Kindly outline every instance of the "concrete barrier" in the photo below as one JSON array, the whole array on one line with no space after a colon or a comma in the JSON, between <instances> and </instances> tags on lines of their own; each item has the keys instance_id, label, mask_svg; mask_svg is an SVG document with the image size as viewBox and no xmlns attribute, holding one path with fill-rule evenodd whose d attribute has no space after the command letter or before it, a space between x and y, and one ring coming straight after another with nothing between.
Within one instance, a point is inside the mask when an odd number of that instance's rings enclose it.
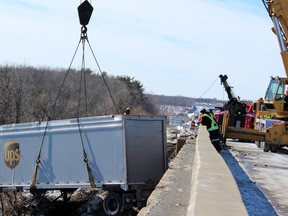
<instances>
[{"instance_id":1,"label":"concrete barrier","mask_svg":"<svg viewBox=\"0 0 288 216\"><path fill-rule=\"evenodd\" d=\"M215 149L211 143L205 126L200 126L196 142L195 155L191 184L191 193L187 212L187 216L214 216L218 215L225 216L244 216L248 214L233 176L222 157Z\"/></svg>"},{"instance_id":2,"label":"concrete barrier","mask_svg":"<svg viewBox=\"0 0 288 216\"><path fill-rule=\"evenodd\" d=\"M176 154L178 154L178 153L181 149L185 143L186 142L186 138L180 138L177 140L176 149Z\"/></svg>"},{"instance_id":3,"label":"concrete barrier","mask_svg":"<svg viewBox=\"0 0 288 216\"><path fill-rule=\"evenodd\" d=\"M192 172L194 158L195 148L195 140L188 139L174 159L170 164L168 169L155 189L149 198L147 202L147 206L141 209L137 216L178 216L176 215L182 216L186 215L190 197ZM181 145L185 139L181 139Z\"/></svg>"},{"instance_id":4,"label":"concrete barrier","mask_svg":"<svg viewBox=\"0 0 288 216\"><path fill-rule=\"evenodd\" d=\"M248 216L248 214L233 176L222 157L214 148L210 141L208 133L205 126L200 126L196 142L196 144L190 145L188 139L175 158L156 188L147 201L147 206L141 209L137 216L181 216L185 215L190 216ZM178 142L182 145L184 142L181 140ZM179 201L180 196L183 200Z\"/></svg>"}]
</instances>

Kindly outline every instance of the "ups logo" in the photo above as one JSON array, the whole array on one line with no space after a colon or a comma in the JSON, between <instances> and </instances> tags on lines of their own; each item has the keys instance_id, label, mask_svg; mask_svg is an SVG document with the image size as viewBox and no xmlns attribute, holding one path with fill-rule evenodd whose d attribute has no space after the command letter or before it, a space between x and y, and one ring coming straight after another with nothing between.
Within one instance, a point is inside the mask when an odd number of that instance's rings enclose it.
<instances>
[{"instance_id":1,"label":"ups logo","mask_svg":"<svg viewBox=\"0 0 288 216\"><path fill-rule=\"evenodd\" d=\"M20 159L20 144L18 142L14 141L6 141L8 142L4 143L4 159L5 163L8 167L12 169L16 167L19 163Z\"/></svg>"}]
</instances>

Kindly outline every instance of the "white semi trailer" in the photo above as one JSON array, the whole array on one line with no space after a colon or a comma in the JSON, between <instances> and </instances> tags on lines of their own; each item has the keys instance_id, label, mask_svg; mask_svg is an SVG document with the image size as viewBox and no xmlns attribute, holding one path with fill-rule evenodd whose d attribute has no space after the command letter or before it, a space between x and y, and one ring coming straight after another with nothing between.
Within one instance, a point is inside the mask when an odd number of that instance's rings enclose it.
<instances>
[{"instance_id":1,"label":"white semi trailer","mask_svg":"<svg viewBox=\"0 0 288 216\"><path fill-rule=\"evenodd\" d=\"M20 190L30 190L35 194L42 194L49 190L59 190L64 193L78 188L89 187L103 188L110 191L104 200L104 210L109 215L116 215L130 204L144 204L148 197L167 169L166 150L166 117L161 116L113 115L109 116L91 117L76 119L60 120L7 125L0 126L0 144L3 152L0 156L0 188L16 188Z\"/></svg>"}]
</instances>

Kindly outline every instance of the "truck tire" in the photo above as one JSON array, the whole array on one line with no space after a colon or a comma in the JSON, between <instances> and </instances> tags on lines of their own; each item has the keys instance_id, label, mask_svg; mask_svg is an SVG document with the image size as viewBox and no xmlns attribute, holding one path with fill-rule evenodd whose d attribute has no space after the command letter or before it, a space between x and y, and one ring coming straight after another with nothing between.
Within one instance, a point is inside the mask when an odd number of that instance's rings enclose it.
<instances>
[{"instance_id":1,"label":"truck tire","mask_svg":"<svg viewBox=\"0 0 288 216\"><path fill-rule=\"evenodd\" d=\"M274 144L275 145L271 145L271 152L276 153L278 149L278 145Z\"/></svg>"},{"instance_id":2,"label":"truck tire","mask_svg":"<svg viewBox=\"0 0 288 216\"><path fill-rule=\"evenodd\" d=\"M225 145L226 145L226 137L223 137L222 140L222 144Z\"/></svg>"},{"instance_id":3,"label":"truck tire","mask_svg":"<svg viewBox=\"0 0 288 216\"><path fill-rule=\"evenodd\" d=\"M271 145L264 142L262 143L263 147L264 148L262 148L264 152L269 152Z\"/></svg>"},{"instance_id":4,"label":"truck tire","mask_svg":"<svg viewBox=\"0 0 288 216\"><path fill-rule=\"evenodd\" d=\"M259 141L255 141L255 145L259 148L261 148L261 142Z\"/></svg>"},{"instance_id":5,"label":"truck tire","mask_svg":"<svg viewBox=\"0 0 288 216\"><path fill-rule=\"evenodd\" d=\"M111 216L115 216L120 215L123 209L123 204L122 200L118 194L113 192L109 192L106 196L103 202L103 207L106 214L107 215Z\"/></svg>"}]
</instances>

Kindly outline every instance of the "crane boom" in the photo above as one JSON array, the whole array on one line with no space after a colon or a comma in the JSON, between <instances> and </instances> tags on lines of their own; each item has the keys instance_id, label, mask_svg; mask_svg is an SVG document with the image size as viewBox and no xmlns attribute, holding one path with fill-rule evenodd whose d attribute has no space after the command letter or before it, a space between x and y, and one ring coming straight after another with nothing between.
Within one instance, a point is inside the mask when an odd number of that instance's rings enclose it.
<instances>
[{"instance_id":1,"label":"crane boom","mask_svg":"<svg viewBox=\"0 0 288 216\"><path fill-rule=\"evenodd\" d=\"M286 73L286 77L288 77L288 43L287 39L288 31L288 5L286 0L262 0L272 20L274 26L272 29L275 34L276 34L280 48L281 54L282 59L284 67Z\"/></svg>"},{"instance_id":2,"label":"crane boom","mask_svg":"<svg viewBox=\"0 0 288 216\"><path fill-rule=\"evenodd\" d=\"M232 92L232 87L229 85L227 81L228 77L227 75L221 75L223 74L219 75L220 80L221 82L221 86L223 83L224 88L227 93L229 100L230 103L237 102L238 100L233 91Z\"/></svg>"}]
</instances>

